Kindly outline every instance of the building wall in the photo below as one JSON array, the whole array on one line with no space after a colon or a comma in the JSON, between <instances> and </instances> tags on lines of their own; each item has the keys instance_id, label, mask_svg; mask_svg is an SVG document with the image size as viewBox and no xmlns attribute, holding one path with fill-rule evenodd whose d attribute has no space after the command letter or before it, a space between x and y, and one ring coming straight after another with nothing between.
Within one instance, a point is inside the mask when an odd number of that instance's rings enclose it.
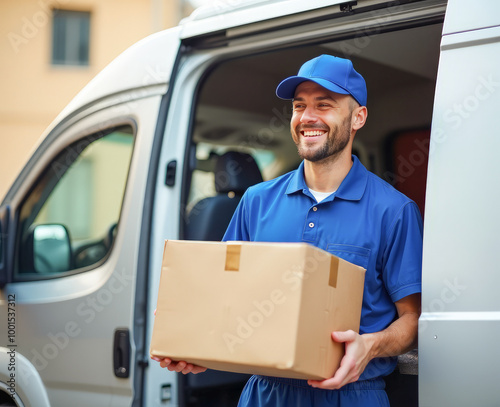
<instances>
[{"instance_id":1,"label":"building wall","mask_svg":"<svg viewBox=\"0 0 500 407\"><path fill-rule=\"evenodd\" d=\"M1 92L0 105L0 201L30 155L42 132L73 97L103 68L125 49L140 39L157 31L176 25L182 16L182 0L2 0L0 7L0 85ZM51 64L53 9L84 11L90 12L90 39L89 66L55 66Z\"/></svg>"}]
</instances>

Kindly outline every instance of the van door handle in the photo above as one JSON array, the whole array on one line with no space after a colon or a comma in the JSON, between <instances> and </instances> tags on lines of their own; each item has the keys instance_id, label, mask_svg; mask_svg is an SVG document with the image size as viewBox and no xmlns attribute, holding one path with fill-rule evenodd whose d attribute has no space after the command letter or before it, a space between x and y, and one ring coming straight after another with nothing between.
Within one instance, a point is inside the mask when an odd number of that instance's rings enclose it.
<instances>
[{"instance_id":1,"label":"van door handle","mask_svg":"<svg viewBox=\"0 0 500 407\"><path fill-rule=\"evenodd\" d=\"M165 185L172 187L175 185L175 180L176 174L177 164L176 160L171 160L167 165L165 180Z\"/></svg>"},{"instance_id":2,"label":"van door handle","mask_svg":"<svg viewBox=\"0 0 500 407\"><path fill-rule=\"evenodd\" d=\"M123 378L128 378L130 373L130 336L128 328L119 328L115 330L114 337L113 357L114 367L114 372L116 377Z\"/></svg>"}]
</instances>

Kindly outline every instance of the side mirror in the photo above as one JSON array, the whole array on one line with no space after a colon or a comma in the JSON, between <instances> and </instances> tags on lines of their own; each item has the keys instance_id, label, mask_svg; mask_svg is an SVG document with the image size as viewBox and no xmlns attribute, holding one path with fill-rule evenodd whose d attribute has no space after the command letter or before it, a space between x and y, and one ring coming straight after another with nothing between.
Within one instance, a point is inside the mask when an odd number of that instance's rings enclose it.
<instances>
[{"instance_id":1,"label":"side mirror","mask_svg":"<svg viewBox=\"0 0 500 407\"><path fill-rule=\"evenodd\" d=\"M69 233L65 226L61 224L40 224L34 226L32 231L33 235L33 264L35 273L47 274L67 271L72 269L72 253Z\"/></svg>"}]
</instances>

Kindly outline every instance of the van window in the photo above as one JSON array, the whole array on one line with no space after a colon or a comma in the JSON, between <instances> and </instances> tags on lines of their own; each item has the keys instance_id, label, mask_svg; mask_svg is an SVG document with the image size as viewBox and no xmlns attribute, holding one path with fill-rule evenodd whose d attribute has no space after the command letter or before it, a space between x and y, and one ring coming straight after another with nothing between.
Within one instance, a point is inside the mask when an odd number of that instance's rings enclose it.
<instances>
[{"instance_id":1,"label":"van window","mask_svg":"<svg viewBox=\"0 0 500 407\"><path fill-rule=\"evenodd\" d=\"M36 184L20 209L19 218L19 239L17 279L29 279L59 276L74 270L79 271L100 264L107 256L111 250L119 219L132 152L134 138L131 128L127 126L96 134L82 139L66 148L49 166Z\"/></svg>"}]
</instances>

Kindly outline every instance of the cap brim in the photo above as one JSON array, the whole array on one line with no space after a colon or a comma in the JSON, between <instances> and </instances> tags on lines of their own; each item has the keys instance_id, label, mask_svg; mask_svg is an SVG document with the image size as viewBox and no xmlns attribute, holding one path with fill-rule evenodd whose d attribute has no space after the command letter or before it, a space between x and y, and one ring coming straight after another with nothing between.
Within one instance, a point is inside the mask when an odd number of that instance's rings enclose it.
<instances>
[{"instance_id":1,"label":"cap brim","mask_svg":"<svg viewBox=\"0 0 500 407\"><path fill-rule=\"evenodd\" d=\"M341 87L327 80L320 78L313 78L297 76L292 76L282 81L278 86L276 90L276 95L280 98L285 100L289 100L293 99L295 95L295 91L298 85L306 81L310 81L314 82L330 91L341 94L351 94Z\"/></svg>"}]
</instances>

